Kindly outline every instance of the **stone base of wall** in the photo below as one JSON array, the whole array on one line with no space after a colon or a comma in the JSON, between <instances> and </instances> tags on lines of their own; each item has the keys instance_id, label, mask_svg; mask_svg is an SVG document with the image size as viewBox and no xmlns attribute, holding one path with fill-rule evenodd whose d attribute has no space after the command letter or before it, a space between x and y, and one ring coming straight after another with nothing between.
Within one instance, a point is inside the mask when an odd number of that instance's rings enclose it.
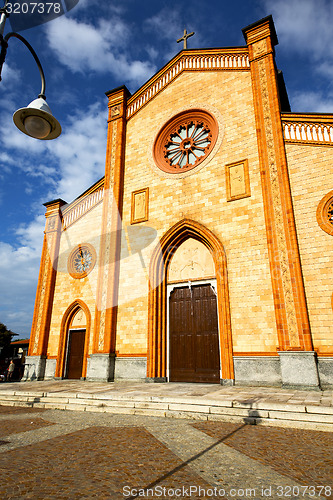
<instances>
[{"instance_id":1,"label":"stone base of wall","mask_svg":"<svg viewBox=\"0 0 333 500\"><path fill-rule=\"evenodd\" d=\"M332 388L333 386L333 357L319 357L318 360L318 371L320 380L320 384L322 388Z\"/></svg>"},{"instance_id":2,"label":"stone base of wall","mask_svg":"<svg viewBox=\"0 0 333 500\"><path fill-rule=\"evenodd\" d=\"M57 361L56 359L46 359L46 363L45 370L44 380L50 380L55 378L55 373Z\"/></svg>"},{"instance_id":3,"label":"stone base of wall","mask_svg":"<svg viewBox=\"0 0 333 500\"><path fill-rule=\"evenodd\" d=\"M317 358L315 352L297 352L279 352L277 356L234 356L235 380L224 379L220 381L222 385L271 386L275 386L305 389L333 388L333 357L323 357ZM88 360L86 381L101 381L105 382L127 380L155 383L168 382L167 377L151 378L146 377L147 367L147 359L142 357L124 357L118 358L108 354L91 354ZM24 375L21 381L48 380L55 379L56 359L47 359L43 356L26 356Z\"/></svg>"},{"instance_id":4,"label":"stone base of wall","mask_svg":"<svg viewBox=\"0 0 333 500\"><path fill-rule=\"evenodd\" d=\"M331 387L333 384L333 358L321 358L317 359L315 352L291 351L278 352L278 356L234 356L235 385L262 386L278 386L302 389L318 389L321 387Z\"/></svg>"},{"instance_id":5,"label":"stone base of wall","mask_svg":"<svg viewBox=\"0 0 333 500\"><path fill-rule=\"evenodd\" d=\"M150 383L167 383L168 381L167 377L146 377L145 382Z\"/></svg>"},{"instance_id":6,"label":"stone base of wall","mask_svg":"<svg viewBox=\"0 0 333 500\"><path fill-rule=\"evenodd\" d=\"M146 377L147 369L147 359L144 357L115 357L115 367L114 380L132 380L145 381Z\"/></svg>"},{"instance_id":7,"label":"stone base of wall","mask_svg":"<svg viewBox=\"0 0 333 500\"><path fill-rule=\"evenodd\" d=\"M220 385L227 386L231 386L235 385L235 380L233 379L220 379Z\"/></svg>"},{"instance_id":8,"label":"stone base of wall","mask_svg":"<svg viewBox=\"0 0 333 500\"><path fill-rule=\"evenodd\" d=\"M285 387L306 388L319 389L320 385L319 377L318 373L316 353L309 351L284 351L278 353L280 358L281 368L282 386Z\"/></svg>"},{"instance_id":9,"label":"stone base of wall","mask_svg":"<svg viewBox=\"0 0 333 500\"><path fill-rule=\"evenodd\" d=\"M114 381L115 359L114 355L101 353L102 354L91 354L88 360L86 381L101 381L105 382Z\"/></svg>"},{"instance_id":10,"label":"stone base of wall","mask_svg":"<svg viewBox=\"0 0 333 500\"><path fill-rule=\"evenodd\" d=\"M278 357L272 356L234 356L235 385L264 386L280 386L282 382L281 378L280 361Z\"/></svg>"},{"instance_id":11,"label":"stone base of wall","mask_svg":"<svg viewBox=\"0 0 333 500\"><path fill-rule=\"evenodd\" d=\"M26 356L25 361L25 368L23 377L21 381L26 381L43 380L45 375L46 360L46 356Z\"/></svg>"}]
</instances>

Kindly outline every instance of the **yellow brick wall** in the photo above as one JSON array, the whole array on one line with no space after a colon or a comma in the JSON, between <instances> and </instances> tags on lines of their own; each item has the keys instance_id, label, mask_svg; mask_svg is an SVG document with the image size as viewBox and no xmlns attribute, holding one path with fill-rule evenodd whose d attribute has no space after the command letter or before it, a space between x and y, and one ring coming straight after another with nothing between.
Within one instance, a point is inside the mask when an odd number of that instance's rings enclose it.
<instances>
[{"instance_id":1,"label":"yellow brick wall","mask_svg":"<svg viewBox=\"0 0 333 500\"><path fill-rule=\"evenodd\" d=\"M275 352L278 344L271 284L258 158L250 71L212 71L208 72L186 72L181 75L129 120L127 127L123 224L126 231L131 219L131 192L149 186L149 221L135 226L155 228L157 237L154 243L147 247L141 256L146 265L144 269L138 253L121 261L117 338L116 349L122 354L146 353L148 312L147 295L147 275L151 253L157 241L167 230L184 217L192 219L204 225L222 241L227 257L232 329L234 352ZM151 166L151 148L157 133L165 122L174 114L191 105L214 111L222 116L225 128L222 145L212 160L199 171L183 179L160 177ZM248 158L249 164L251 197L230 202L226 202L225 164Z\"/></svg>"},{"instance_id":2,"label":"yellow brick wall","mask_svg":"<svg viewBox=\"0 0 333 500\"><path fill-rule=\"evenodd\" d=\"M320 228L316 219L317 208L322 198L333 188L333 151L331 147L294 144L287 144L286 147L293 201L305 288L310 322L315 349L320 353L333 353L333 315L331 301L333 290L333 274L332 270L333 254L333 237L329 235Z\"/></svg>"},{"instance_id":3,"label":"yellow brick wall","mask_svg":"<svg viewBox=\"0 0 333 500\"><path fill-rule=\"evenodd\" d=\"M51 321L48 351L49 357L58 355L59 337L62 319L67 309L75 300L80 299L88 306L91 316L91 324L89 352L92 352L92 335L94 320L96 297L96 291L98 275L98 256L100 244L100 232L102 217L102 203L100 203L71 225L66 231L62 232L60 244L58 268ZM97 262L94 268L85 278L79 279L74 279L68 274L67 267L67 263L69 255L73 248L80 243L89 243L93 245L97 254Z\"/></svg>"}]
</instances>

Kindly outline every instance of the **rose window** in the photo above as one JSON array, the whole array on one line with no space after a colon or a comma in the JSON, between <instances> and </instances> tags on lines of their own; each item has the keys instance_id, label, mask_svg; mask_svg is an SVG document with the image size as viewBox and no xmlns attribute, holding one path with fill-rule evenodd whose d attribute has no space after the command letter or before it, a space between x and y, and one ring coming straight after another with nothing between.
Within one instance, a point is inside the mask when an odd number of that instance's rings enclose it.
<instances>
[{"instance_id":1,"label":"rose window","mask_svg":"<svg viewBox=\"0 0 333 500\"><path fill-rule=\"evenodd\" d=\"M164 155L169 165L177 169L186 169L196 164L207 153L211 145L212 135L209 128L202 122L190 121L182 125L175 132L171 134L168 142L164 147Z\"/></svg>"},{"instance_id":2,"label":"rose window","mask_svg":"<svg viewBox=\"0 0 333 500\"><path fill-rule=\"evenodd\" d=\"M91 267L92 261L92 256L91 252L87 249L84 249L80 248L76 255L74 259L74 267L77 272L85 272Z\"/></svg>"},{"instance_id":3,"label":"rose window","mask_svg":"<svg viewBox=\"0 0 333 500\"><path fill-rule=\"evenodd\" d=\"M154 145L154 158L156 163L160 169L168 173L180 174L192 169L204 161L212 150L216 142L218 127L214 117L207 112L200 110L191 110L180 114L169 121L162 129L158 135Z\"/></svg>"},{"instance_id":4,"label":"rose window","mask_svg":"<svg viewBox=\"0 0 333 500\"><path fill-rule=\"evenodd\" d=\"M79 245L73 249L68 259L68 270L70 275L74 278L82 278L86 276L93 268L96 262L96 253L92 245L85 243L80 245Z\"/></svg>"}]
</instances>

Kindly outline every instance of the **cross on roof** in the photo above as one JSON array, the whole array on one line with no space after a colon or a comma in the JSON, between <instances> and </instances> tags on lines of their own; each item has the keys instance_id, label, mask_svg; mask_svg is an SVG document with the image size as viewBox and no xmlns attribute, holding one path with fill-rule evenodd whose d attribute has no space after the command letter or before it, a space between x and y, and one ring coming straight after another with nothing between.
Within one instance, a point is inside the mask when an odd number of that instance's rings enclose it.
<instances>
[{"instance_id":1,"label":"cross on roof","mask_svg":"<svg viewBox=\"0 0 333 500\"><path fill-rule=\"evenodd\" d=\"M195 33L196 32L187 33L187 31L188 30L184 29L184 33L183 37L177 40L177 44L178 43L182 41L184 41L184 47L182 48L187 49L187 38L188 38L194 35Z\"/></svg>"}]
</instances>

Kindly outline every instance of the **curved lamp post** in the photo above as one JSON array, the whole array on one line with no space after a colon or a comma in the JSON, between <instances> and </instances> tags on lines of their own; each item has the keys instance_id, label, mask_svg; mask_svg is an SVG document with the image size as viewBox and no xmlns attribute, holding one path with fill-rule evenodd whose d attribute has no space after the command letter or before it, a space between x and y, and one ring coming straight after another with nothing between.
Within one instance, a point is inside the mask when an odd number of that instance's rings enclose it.
<instances>
[{"instance_id":1,"label":"curved lamp post","mask_svg":"<svg viewBox=\"0 0 333 500\"><path fill-rule=\"evenodd\" d=\"M58 137L61 133L61 127L59 123L53 115L46 101L45 92L45 76L40 62L37 55L31 45L20 34L13 32L8 33L4 38L3 35L6 18L10 15L6 9L7 1L6 4L0 11L1 15L0 22L0 42L1 46L0 59L0 82L2 68L6 55L8 46L8 42L10 38L14 37L20 40L29 49L37 64L41 78L41 91L37 98L26 107L16 111L13 116L13 120L17 128L27 135L42 140L49 140Z\"/></svg>"}]
</instances>

